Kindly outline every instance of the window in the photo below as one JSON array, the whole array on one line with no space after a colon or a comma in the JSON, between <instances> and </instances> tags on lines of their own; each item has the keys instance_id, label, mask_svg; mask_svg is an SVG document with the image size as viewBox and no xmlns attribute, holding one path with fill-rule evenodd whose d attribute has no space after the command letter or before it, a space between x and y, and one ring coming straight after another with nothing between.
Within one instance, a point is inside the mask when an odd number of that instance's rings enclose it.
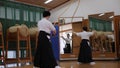
<instances>
[{"instance_id":1,"label":"window","mask_svg":"<svg viewBox=\"0 0 120 68\"><path fill-rule=\"evenodd\" d=\"M5 18L5 8L1 6L0 7L0 18Z\"/></svg>"},{"instance_id":2,"label":"window","mask_svg":"<svg viewBox=\"0 0 120 68\"><path fill-rule=\"evenodd\" d=\"M28 21L29 20L28 17L28 11L24 10L23 13L24 18L23 16L24 21Z\"/></svg>"}]
</instances>

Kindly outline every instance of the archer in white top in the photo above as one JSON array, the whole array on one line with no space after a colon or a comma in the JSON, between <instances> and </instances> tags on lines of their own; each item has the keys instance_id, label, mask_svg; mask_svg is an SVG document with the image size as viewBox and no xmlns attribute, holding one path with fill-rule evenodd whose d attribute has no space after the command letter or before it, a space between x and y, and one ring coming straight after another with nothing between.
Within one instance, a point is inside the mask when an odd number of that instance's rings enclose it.
<instances>
[{"instance_id":1,"label":"archer in white top","mask_svg":"<svg viewBox=\"0 0 120 68\"><path fill-rule=\"evenodd\" d=\"M92 65L96 64L95 63L92 58L92 50L89 43L89 37L95 33L93 32L86 32L88 31L87 27L83 27L83 31L81 32L77 32L79 33L73 32L78 36L80 36L82 40L80 43L80 48L79 51L80 49L79 53L78 58L78 63L90 63Z\"/></svg>"},{"instance_id":2,"label":"archer in white top","mask_svg":"<svg viewBox=\"0 0 120 68\"><path fill-rule=\"evenodd\" d=\"M94 34L94 32L90 32L84 31L82 32L76 33L76 35L81 37L81 39L85 39L89 40L89 37Z\"/></svg>"},{"instance_id":3,"label":"archer in white top","mask_svg":"<svg viewBox=\"0 0 120 68\"><path fill-rule=\"evenodd\" d=\"M110 34L112 35L107 35L108 38L112 38L112 42L116 41L115 40L114 38L114 34Z\"/></svg>"},{"instance_id":4,"label":"archer in white top","mask_svg":"<svg viewBox=\"0 0 120 68\"><path fill-rule=\"evenodd\" d=\"M50 21L45 18L44 18L38 22L37 27L38 25L38 30L40 31L44 31L50 34L52 32L50 31L55 31L55 28Z\"/></svg>"},{"instance_id":5,"label":"archer in white top","mask_svg":"<svg viewBox=\"0 0 120 68\"><path fill-rule=\"evenodd\" d=\"M37 23L38 28L39 32L38 37L38 46L37 44L36 52L34 58L34 66L40 68L54 68L59 67L55 58L54 55L52 48L52 45L50 40L49 42L50 36L49 36L52 30L52 34L55 35L56 34L56 30L53 24L48 20L50 17L51 13L49 11L45 11L44 10L43 15L44 18Z\"/></svg>"},{"instance_id":6,"label":"archer in white top","mask_svg":"<svg viewBox=\"0 0 120 68\"><path fill-rule=\"evenodd\" d=\"M70 34L67 34L67 38L64 38L62 35L62 37L66 42L67 44L71 44L70 43L72 39L70 38Z\"/></svg>"}]
</instances>

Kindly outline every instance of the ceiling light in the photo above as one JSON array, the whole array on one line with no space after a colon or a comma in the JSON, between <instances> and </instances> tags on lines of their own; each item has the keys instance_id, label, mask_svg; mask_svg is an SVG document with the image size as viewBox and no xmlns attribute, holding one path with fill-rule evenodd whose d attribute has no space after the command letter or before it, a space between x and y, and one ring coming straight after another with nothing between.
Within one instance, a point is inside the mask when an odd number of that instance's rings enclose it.
<instances>
[{"instance_id":1,"label":"ceiling light","mask_svg":"<svg viewBox=\"0 0 120 68\"><path fill-rule=\"evenodd\" d=\"M108 18L113 18L115 16L111 16Z\"/></svg>"},{"instance_id":2,"label":"ceiling light","mask_svg":"<svg viewBox=\"0 0 120 68\"><path fill-rule=\"evenodd\" d=\"M54 0L48 0L43 3L47 4L49 3Z\"/></svg>"},{"instance_id":3,"label":"ceiling light","mask_svg":"<svg viewBox=\"0 0 120 68\"><path fill-rule=\"evenodd\" d=\"M99 13L99 16L103 16L104 14L105 13L101 13L100 15Z\"/></svg>"}]
</instances>

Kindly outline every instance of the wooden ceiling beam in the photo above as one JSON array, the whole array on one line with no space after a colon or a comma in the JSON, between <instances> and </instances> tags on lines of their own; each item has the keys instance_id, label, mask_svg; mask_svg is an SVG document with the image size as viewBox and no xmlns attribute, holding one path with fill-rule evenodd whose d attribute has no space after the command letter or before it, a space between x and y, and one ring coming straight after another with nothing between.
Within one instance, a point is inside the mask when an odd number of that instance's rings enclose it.
<instances>
[{"instance_id":1,"label":"wooden ceiling beam","mask_svg":"<svg viewBox=\"0 0 120 68\"><path fill-rule=\"evenodd\" d=\"M71 0L54 0L51 2L47 4L44 4L45 0L15 0L16 2L25 3L23 4L28 4L36 6L39 6L45 8L49 10L51 10L59 6L64 4L69 1Z\"/></svg>"},{"instance_id":2,"label":"wooden ceiling beam","mask_svg":"<svg viewBox=\"0 0 120 68\"><path fill-rule=\"evenodd\" d=\"M64 2L48 10L51 10L60 6L70 1L71 0L68 0Z\"/></svg>"}]
</instances>

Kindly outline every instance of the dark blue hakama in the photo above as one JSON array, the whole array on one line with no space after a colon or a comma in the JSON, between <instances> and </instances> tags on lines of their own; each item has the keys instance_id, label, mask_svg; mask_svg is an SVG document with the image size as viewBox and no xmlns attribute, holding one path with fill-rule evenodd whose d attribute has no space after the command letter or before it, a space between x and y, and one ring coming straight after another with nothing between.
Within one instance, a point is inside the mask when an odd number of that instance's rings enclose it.
<instances>
[{"instance_id":1,"label":"dark blue hakama","mask_svg":"<svg viewBox=\"0 0 120 68\"><path fill-rule=\"evenodd\" d=\"M80 46L78 58L78 62L84 63L88 63L93 62L92 57L92 51L90 45L88 44L89 40L85 39L82 39L81 44L80 42Z\"/></svg>"},{"instance_id":2,"label":"dark blue hakama","mask_svg":"<svg viewBox=\"0 0 120 68\"><path fill-rule=\"evenodd\" d=\"M53 53L52 46L50 41L47 37L49 34L43 31L40 31L38 37L38 45L36 51L36 53L34 57L34 66L42 68L56 68L54 67L58 65L56 61Z\"/></svg>"}]
</instances>

